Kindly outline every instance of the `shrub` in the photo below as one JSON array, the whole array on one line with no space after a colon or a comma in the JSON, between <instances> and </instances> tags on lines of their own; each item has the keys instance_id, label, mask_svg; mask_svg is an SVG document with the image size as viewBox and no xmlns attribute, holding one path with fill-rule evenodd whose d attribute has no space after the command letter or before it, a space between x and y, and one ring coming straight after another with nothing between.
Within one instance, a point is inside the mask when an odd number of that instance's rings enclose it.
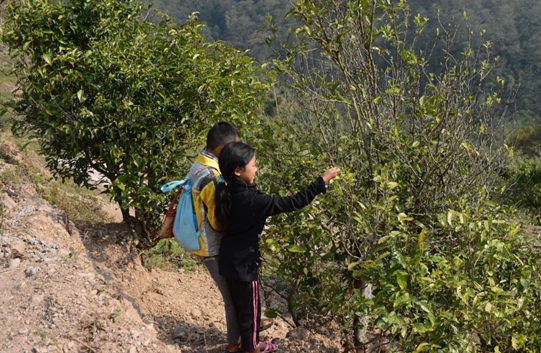
<instances>
[{"instance_id":1,"label":"shrub","mask_svg":"<svg viewBox=\"0 0 541 353\"><path fill-rule=\"evenodd\" d=\"M277 50L273 73L287 83L288 90L297 97L287 113L260 130L254 142L263 165L260 181L265 191L281 195L295 192L313 180L329 165L342 166L341 178L329 187L329 193L297 214L277 216L272 220L263 238L272 271L287 281L289 309L297 324L305 317L330 317L341 324L347 342L346 351L366 352L370 343L388 335L400 340L403 351L489 352L531 349L538 344L539 285L537 239L525 238L506 210L496 207L491 200L502 193L498 178L512 153L502 141L499 132L504 116L494 116L511 100L500 100L498 94L484 89L493 67L490 57L490 43L480 42L484 51L476 51L471 40L459 58L447 53L438 75L429 71L426 64L430 49L417 49L415 40L423 30L426 20L410 17L405 2L373 1L353 1L340 5L330 0L295 1L290 15L300 22L299 28L290 32L296 39L276 46L276 38L266 41ZM451 25L440 28L442 35L436 39L446 46L452 42L458 27Z\"/></svg>"},{"instance_id":2,"label":"shrub","mask_svg":"<svg viewBox=\"0 0 541 353\"><path fill-rule=\"evenodd\" d=\"M531 158L517 157L502 171L502 184L506 185L506 190L499 199L504 203L523 211L523 215L527 218L532 219L538 223L541 222L540 214L541 208L541 164L537 159Z\"/></svg>"},{"instance_id":3,"label":"shrub","mask_svg":"<svg viewBox=\"0 0 541 353\"><path fill-rule=\"evenodd\" d=\"M89 171L94 170L104 175L100 182L122 209L125 220L129 217L128 208L136 209L137 233L148 241L159 220L165 198L159 191L159 186L178 177L185 172L190 163L189 156L204 144L205 133L212 124L226 119L240 128L255 117L255 110L259 105L259 94L265 88L255 77L257 69L245 54L220 42L207 43L199 31L202 25L194 14L184 26L175 26L167 15L156 13L156 24L146 19L150 11L140 2L113 0L74 0L66 2L50 2L46 0L12 1L5 6L2 38L15 62L14 72L21 92L6 106L24 118L14 125L14 131L21 134L29 132L40 141L41 152L47 157L47 166L56 177L71 178L77 183L92 188Z\"/></svg>"}]
</instances>

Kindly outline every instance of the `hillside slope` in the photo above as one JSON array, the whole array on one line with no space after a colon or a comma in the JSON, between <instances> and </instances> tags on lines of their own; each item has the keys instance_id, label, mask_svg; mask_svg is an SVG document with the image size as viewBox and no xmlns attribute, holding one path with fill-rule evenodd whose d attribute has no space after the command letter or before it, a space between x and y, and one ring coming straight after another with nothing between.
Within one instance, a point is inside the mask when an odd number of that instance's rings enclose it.
<instances>
[{"instance_id":1,"label":"hillside slope","mask_svg":"<svg viewBox=\"0 0 541 353\"><path fill-rule=\"evenodd\" d=\"M138 251L131 246L133 238L130 227L124 223L106 223L68 219L66 212L42 199L33 185L19 169L33 152L21 152L10 142L2 141L0 136L0 300L0 352L39 352L52 351L75 352L223 352L226 344L224 311L220 294L207 272L200 266L190 271L166 272L159 269L148 269L142 265ZM334 325L314 325L293 329L280 318L273 327L264 333L281 347L281 352L342 352L343 337ZM268 296L270 301L281 305L276 294Z\"/></svg>"}]
</instances>

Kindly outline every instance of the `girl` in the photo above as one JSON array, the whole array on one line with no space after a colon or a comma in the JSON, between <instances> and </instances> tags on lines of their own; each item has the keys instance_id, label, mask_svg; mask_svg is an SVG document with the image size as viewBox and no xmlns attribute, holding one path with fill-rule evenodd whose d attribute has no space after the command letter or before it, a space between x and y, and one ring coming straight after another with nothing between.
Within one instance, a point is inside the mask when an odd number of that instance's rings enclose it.
<instances>
[{"instance_id":1,"label":"girl","mask_svg":"<svg viewBox=\"0 0 541 353\"><path fill-rule=\"evenodd\" d=\"M226 182L218 185L215 202L216 208L215 213L217 220L222 225L223 235L219 252L219 274L226 278L233 302L241 335L241 351L238 345L229 345L230 352L249 352L254 353L275 351L278 347L270 342L259 342L258 328L260 323L260 309L258 279L258 268L261 264L258 238L268 217L284 212L290 212L301 209L312 201L316 195L326 191L326 183L337 176L340 171L337 167L328 170L307 188L293 196L281 197L266 195L260 192L253 183L256 171L255 152L249 145L239 142L231 142L224 147L219 157L219 168Z\"/></svg>"}]
</instances>

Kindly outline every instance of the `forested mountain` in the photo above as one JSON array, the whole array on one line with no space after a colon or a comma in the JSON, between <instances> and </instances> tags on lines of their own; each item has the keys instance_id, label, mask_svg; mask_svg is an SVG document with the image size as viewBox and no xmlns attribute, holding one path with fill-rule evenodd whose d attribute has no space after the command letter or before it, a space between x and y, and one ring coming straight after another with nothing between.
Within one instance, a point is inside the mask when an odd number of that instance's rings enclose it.
<instances>
[{"instance_id":1,"label":"forested mountain","mask_svg":"<svg viewBox=\"0 0 541 353\"><path fill-rule=\"evenodd\" d=\"M270 54L266 47L260 47L261 40L255 40L254 37L262 37L263 33L257 33L267 22L266 16L271 15L274 22L279 23L285 28L292 25L291 20L286 25L283 20L287 12L291 7L289 0L179 0L144 0L147 4L152 2L158 10L162 11L175 18L178 24L185 22L190 14L194 12L199 12L199 19L208 27L202 32L210 41L221 40L228 44L243 49L250 49L253 56L262 62Z\"/></svg>"},{"instance_id":2,"label":"forested mountain","mask_svg":"<svg viewBox=\"0 0 541 353\"><path fill-rule=\"evenodd\" d=\"M451 52L457 56L465 46L467 31L464 21L464 12L467 13L469 29L477 36L482 30L486 30L486 39L493 43L492 53L500 57L496 74L504 79L509 88L516 85L521 76L524 80L517 103L517 126L532 125L541 122L541 80L539 76L541 69L541 2L534 0L457 0L453 1L441 0L408 0L412 14L418 14L429 19L427 26L421 37L420 47L431 46L436 35L436 29L442 24L446 25L453 22L461 27ZM244 49L250 49L253 56L259 61L265 61L269 53L268 49L259 45L267 32L259 33L259 39L252 39L258 35L258 30L266 24L266 16L271 15L275 23L285 31L288 27L293 26L294 22L283 22L283 18L291 6L288 0L154 0L156 8L167 13L181 23L185 21L191 13L196 11L200 13L199 19L208 26L203 33L210 41L223 40L228 44ZM429 63L436 73L444 55L443 47L437 47Z\"/></svg>"},{"instance_id":3,"label":"forested mountain","mask_svg":"<svg viewBox=\"0 0 541 353\"><path fill-rule=\"evenodd\" d=\"M508 86L512 87L518 83L519 78L523 77L523 85L520 89L517 104L517 125L521 126L532 125L541 122L541 80L539 76L541 69L541 2L534 0L457 0L453 1L437 0L410 0L409 3L413 13L419 13L430 19L428 26L423 34L421 42L430 43L433 39L438 25L438 9L440 16L441 23L447 24L454 20L456 24L462 27L454 46L451 50L456 56L465 46L464 42L467 38L467 33L463 18L464 10L467 14L469 27L477 37L482 30L486 30L486 39L492 42L492 48L494 55L499 56L496 74L503 78ZM437 67L443 56L443 48L439 47L431 61L432 67Z\"/></svg>"}]
</instances>

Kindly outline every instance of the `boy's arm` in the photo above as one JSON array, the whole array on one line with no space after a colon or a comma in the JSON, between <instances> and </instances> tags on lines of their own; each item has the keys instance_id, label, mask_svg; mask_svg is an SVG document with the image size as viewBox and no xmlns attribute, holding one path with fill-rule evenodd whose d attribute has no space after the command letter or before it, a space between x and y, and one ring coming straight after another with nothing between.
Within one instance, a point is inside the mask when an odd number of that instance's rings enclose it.
<instances>
[{"instance_id":1,"label":"boy's arm","mask_svg":"<svg viewBox=\"0 0 541 353\"><path fill-rule=\"evenodd\" d=\"M213 229L217 230L221 230L221 226L217 221L215 215L215 196L216 188L218 184L218 174L214 170L202 179L200 189L201 190L200 195L201 199L207 208L207 218L209 222Z\"/></svg>"},{"instance_id":2,"label":"boy's arm","mask_svg":"<svg viewBox=\"0 0 541 353\"><path fill-rule=\"evenodd\" d=\"M326 192L325 183L322 177L320 177L306 188L295 195L282 197L278 196L272 196L263 194L259 194L254 200L253 208L256 217L265 219L274 215L285 212L291 212L299 210L306 206L314 199L317 194Z\"/></svg>"}]
</instances>

